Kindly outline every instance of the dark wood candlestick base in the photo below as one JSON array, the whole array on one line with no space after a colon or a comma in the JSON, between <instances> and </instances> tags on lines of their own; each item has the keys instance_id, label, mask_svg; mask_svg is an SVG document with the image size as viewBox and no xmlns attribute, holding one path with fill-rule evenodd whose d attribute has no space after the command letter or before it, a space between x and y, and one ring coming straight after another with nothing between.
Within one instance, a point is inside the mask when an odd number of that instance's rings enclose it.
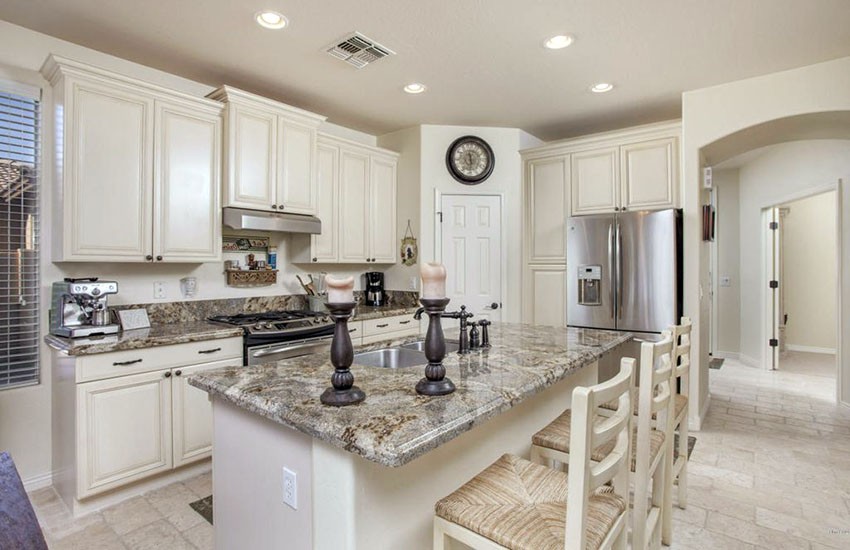
<instances>
[{"instance_id":1,"label":"dark wood candlestick base","mask_svg":"<svg viewBox=\"0 0 850 550\"><path fill-rule=\"evenodd\" d=\"M322 394L320 399L323 404L331 406L344 406L357 404L363 401L367 395L361 389L354 385L354 375L350 372L350 367L353 361L353 347L347 325L348 320L356 306L356 301L346 303L327 303L326 306L335 322L335 328L331 348L331 361L336 369L331 378L332 387L327 388Z\"/></svg>"},{"instance_id":2,"label":"dark wood candlestick base","mask_svg":"<svg viewBox=\"0 0 850 550\"><path fill-rule=\"evenodd\" d=\"M449 298L435 299L421 298L420 302L429 316L429 324L425 340L425 355L429 362L425 370L425 377L416 384L416 390L418 394L433 396L447 395L455 391L456 387L452 381L445 377L446 370L442 363L446 353L446 347L444 335L441 324L441 316L449 302Z\"/></svg>"}]
</instances>

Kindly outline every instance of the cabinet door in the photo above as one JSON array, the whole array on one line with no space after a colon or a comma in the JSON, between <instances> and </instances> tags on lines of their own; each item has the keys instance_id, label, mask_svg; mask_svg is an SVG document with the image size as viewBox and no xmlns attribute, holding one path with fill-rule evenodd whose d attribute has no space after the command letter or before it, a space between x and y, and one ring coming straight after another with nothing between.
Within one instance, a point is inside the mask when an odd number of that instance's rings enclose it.
<instances>
[{"instance_id":1,"label":"cabinet door","mask_svg":"<svg viewBox=\"0 0 850 550\"><path fill-rule=\"evenodd\" d=\"M171 401L171 380L168 371L157 371L77 385L77 415L78 435L77 452L78 498L83 498L172 468Z\"/></svg>"},{"instance_id":2,"label":"cabinet door","mask_svg":"<svg viewBox=\"0 0 850 550\"><path fill-rule=\"evenodd\" d=\"M318 235L312 235L311 252L311 262L338 262L339 254L338 222L339 218L338 210L339 188L339 148L321 144L317 148L317 215L322 223L322 233Z\"/></svg>"},{"instance_id":3,"label":"cabinet door","mask_svg":"<svg viewBox=\"0 0 850 550\"><path fill-rule=\"evenodd\" d=\"M567 217L568 168L568 157L557 157L559 158L529 161L527 171L526 196L526 225L527 245L526 260L532 263L566 263L566 235L565 222Z\"/></svg>"},{"instance_id":4,"label":"cabinet door","mask_svg":"<svg viewBox=\"0 0 850 550\"><path fill-rule=\"evenodd\" d=\"M630 210L672 208L676 206L678 185L678 164L677 137L667 138L622 146L620 151L622 187L622 206Z\"/></svg>"},{"instance_id":5,"label":"cabinet door","mask_svg":"<svg viewBox=\"0 0 850 550\"><path fill-rule=\"evenodd\" d=\"M64 152L64 227L55 229L65 234L64 260L143 262L152 251L152 189L153 101L150 97L122 87L71 80L65 123L66 148Z\"/></svg>"},{"instance_id":6,"label":"cabinet door","mask_svg":"<svg viewBox=\"0 0 850 550\"><path fill-rule=\"evenodd\" d=\"M278 187L277 194L278 208L287 212L314 215L317 210L317 195L315 171L316 129L310 127L288 122L280 118L278 135L280 153L278 163Z\"/></svg>"},{"instance_id":7,"label":"cabinet door","mask_svg":"<svg viewBox=\"0 0 850 550\"><path fill-rule=\"evenodd\" d=\"M378 157L373 157L371 161L369 199L369 228L370 256L371 262L384 263L395 263L397 259L397 245L396 238L397 230L396 207L396 160Z\"/></svg>"},{"instance_id":8,"label":"cabinet door","mask_svg":"<svg viewBox=\"0 0 850 550\"><path fill-rule=\"evenodd\" d=\"M220 171L221 126L219 114L205 110L158 102L156 106L156 122L154 202L154 255L156 261L175 262L200 262L221 260L221 246Z\"/></svg>"},{"instance_id":9,"label":"cabinet door","mask_svg":"<svg viewBox=\"0 0 850 550\"><path fill-rule=\"evenodd\" d=\"M619 205L619 179L618 148L613 147L571 154L571 176L572 188L571 199L572 215L578 215L614 212Z\"/></svg>"},{"instance_id":10,"label":"cabinet door","mask_svg":"<svg viewBox=\"0 0 850 550\"><path fill-rule=\"evenodd\" d=\"M339 259L340 263L365 263L369 255L368 231L369 223L368 217L369 193L369 169L370 159L368 155L340 149L340 175L339 196L340 204L339 208L340 248Z\"/></svg>"},{"instance_id":11,"label":"cabinet door","mask_svg":"<svg viewBox=\"0 0 850 550\"><path fill-rule=\"evenodd\" d=\"M230 206L272 211L272 205L276 205L277 116L273 113L254 110L231 104L227 122L231 126L228 131L229 167L228 197L226 206Z\"/></svg>"},{"instance_id":12,"label":"cabinet door","mask_svg":"<svg viewBox=\"0 0 850 550\"><path fill-rule=\"evenodd\" d=\"M526 285L524 315L523 322L536 325L555 326L562 327L567 325L566 312L567 308L566 297L566 265L530 265L526 270Z\"/></svg>"},{"instance_id":13,"label":"cabinet door","mask_svg":"<svg viewBox=\"0 0 850 550\"><path fill-rule=\"evenodd\" d=\"M172 369L173 439L173 460L175 468L211 456L213 427L212 406L209 398L209 394L188 384L187 377L205 370L229 366L241 366L242 357L219 361L198 365Z\"/></svg>"}]
</instances>

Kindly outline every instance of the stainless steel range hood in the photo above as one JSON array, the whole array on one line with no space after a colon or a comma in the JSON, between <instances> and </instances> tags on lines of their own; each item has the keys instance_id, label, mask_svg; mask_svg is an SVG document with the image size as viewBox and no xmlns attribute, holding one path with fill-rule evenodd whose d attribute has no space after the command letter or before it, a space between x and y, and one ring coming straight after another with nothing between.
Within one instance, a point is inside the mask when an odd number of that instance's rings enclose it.
<instances>
[{"instance_id":1,"label":"stainless steel range hood","mask_svg":"<svg viewBox=\"0 0 850 550\"><path fill-rule=\"evenodd\" d=\"M321 234L321 220L315 216L285 213L268 212L234 208L223 208L223 224L233 229L239 229L295 233Z\"/></svg>"}]
</instances>

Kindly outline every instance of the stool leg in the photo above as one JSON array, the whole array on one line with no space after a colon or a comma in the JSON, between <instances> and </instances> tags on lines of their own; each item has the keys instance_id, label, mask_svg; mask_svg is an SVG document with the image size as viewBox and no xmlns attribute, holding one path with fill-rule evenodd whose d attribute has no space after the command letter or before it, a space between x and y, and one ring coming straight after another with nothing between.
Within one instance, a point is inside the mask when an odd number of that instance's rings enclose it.
<instances>
[{"instance_id":1,"label":"stool leg","mask_svg":"<svg viewBox=\"0 0 850 550\"><path fill-rule=\"evenodd\" d=\"M435 519L433 529L433 550L445 550L445 534L442 529L439 525L436 516Z\"/></svg>"},{"instance_id":2,"label":"stool leg","mask_svg":"<svg viewBox=\"0 0 850 550\"><path fill-rule=\"evenodd\" d=\"M685 509L687 505L687 474L689 458L688 455L688 440L689 436L688 415L688 409L686 406L679 429L680 440L679 449L679 455L684 461L681 469L677 477L678 485L678 508Z\"/></svg>"},{"instance_id":3,"label":"stool leg","mask_svg":"<svg viewBox=\"0 0 850 550\"><path fill-rule=\"evenodd\" d=\"M665 450L665 455L658 467L653 478L652 503L654 507L658 507L660 512L659 522L653 535L652 539L655 539L656 533L660 532L660 543L670 546L672 542L672 508L670 498L672 494L672 440ZM657 545L653 544L654 547L660 547L660 544Z\"/></svg>"}]
</instances>

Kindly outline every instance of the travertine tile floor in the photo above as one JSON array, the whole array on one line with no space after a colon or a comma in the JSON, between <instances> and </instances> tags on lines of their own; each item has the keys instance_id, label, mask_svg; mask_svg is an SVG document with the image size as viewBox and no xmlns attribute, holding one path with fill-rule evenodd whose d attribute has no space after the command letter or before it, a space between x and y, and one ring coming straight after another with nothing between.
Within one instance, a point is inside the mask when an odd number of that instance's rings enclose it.
<instances>
[{"instance_id":1,"label":"travertine tile floor","mask_svg":"<svg viewBox=\"0 0 850 550\"><path fill-rule=\"evenodd\" d=\"M172 484L79 519L73 519L52 488L43 489L31 493L30 497L50 548L60 550L106 550L119 549L142 550L211 550L213 546L213 527L190 507L189 503L211 494L211 474L207 473L183 482Z\"/></svg>"},{"instance_id":2,"label":"travertine tile floor","mask_svg":"<svg viewBox=\"0 0 850 550\"><path fill-rule=\"evenodd\" d=\"M690 466L689 504L686 510L674 509L674 550L798 549L817 550L850 548L850 409L835 406L835 378L784 371L766 372L728 360L720 370L711 370L711 408L698 439ZM209 473L186 482L178 483L78 520L72 520L51 489L36 491L31 496L52 549L212 549L212 527L190 508L187 503L211 494Z\"/></svg>"}]
</instances>

